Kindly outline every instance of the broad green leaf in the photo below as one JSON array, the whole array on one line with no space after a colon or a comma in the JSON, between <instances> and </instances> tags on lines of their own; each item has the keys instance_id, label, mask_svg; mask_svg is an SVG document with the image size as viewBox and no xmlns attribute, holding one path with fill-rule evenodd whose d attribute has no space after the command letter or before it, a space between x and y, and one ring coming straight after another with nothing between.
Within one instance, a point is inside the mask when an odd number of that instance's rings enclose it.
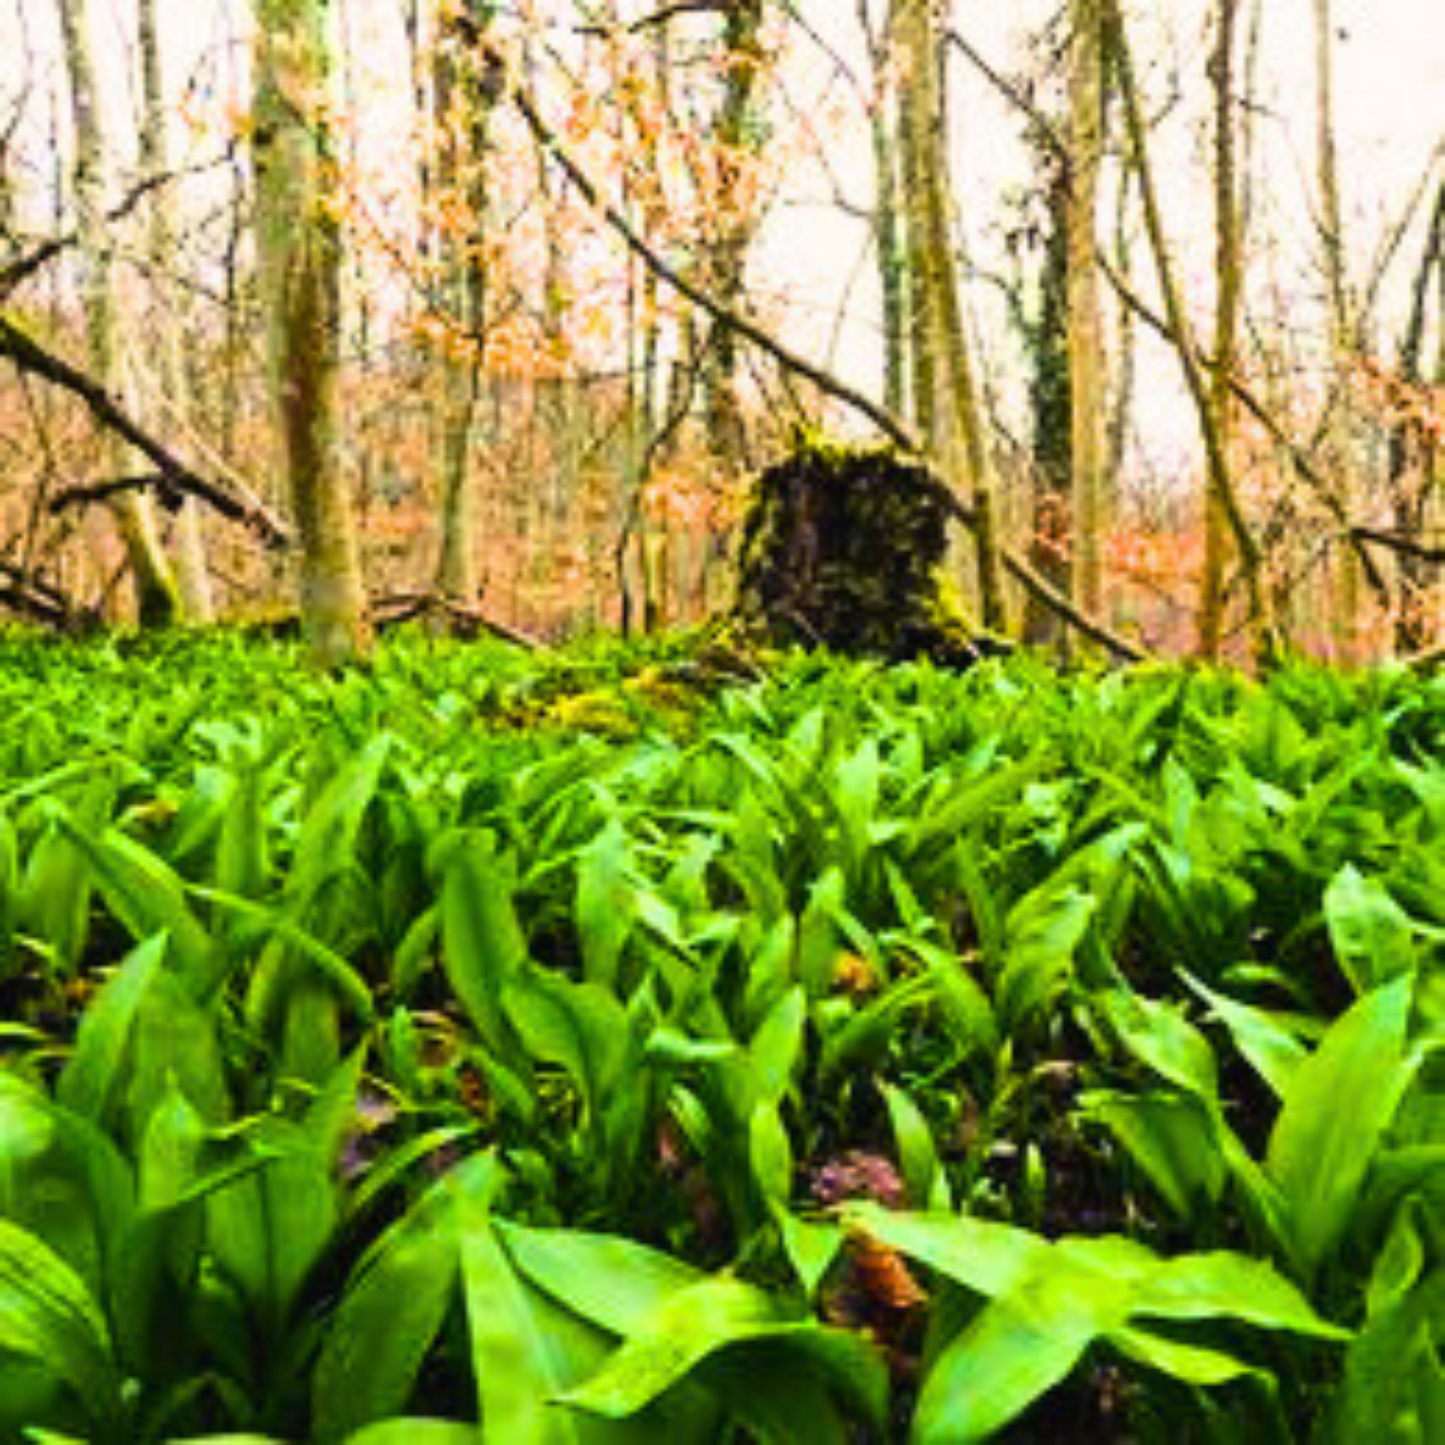
<instances>
[{"instance_id":1,"label":"broad green leaf","mask_svg":"<svg viewBox=\"0 0 1445 1445\"><path fill-rule=\"evenodd\" d=\"M1064 1270L1037 1275L990 1302L935 1361L923 1381L910 1436L915 1445L959 1445L986 1439L1021 1414L1046 1392L1069 1375L1097 1336L1121 1327L1127 1316L1127 1289L1102 1275Z\"/></svg>"},{"instance_id":2,"label":"broad green leaf","mask_svg":"<svg viewBox=\"0 0 1445 1445\"><path fill-rule=\"evenodd\" d=\"M1120 1328L1109 1332L1105 1337L1110 1345L1128 1358L1191 1385L1207 1387L1221 1385L1256 1372L1251 1366L1222 1351L1185 1343L1138 1328Z\"/></svg>"},{"instance_id":3,"label":"broad green leaf","mask_svg":"<svg viewBox=\"0 0 1445 1445\"><path fill-rule=\"evenodd\" d=\"M528 1445L639 1445L668 1428L655 1419L619 1429L566 1408L567 1391L589 1375L606 1356L610 1341L597 1328L534 1285L516 1265L489 1213L489 1195L497 1184L483 1175L458 1195L461 1260L472 1360L485 1437Z\"/></svg>"},{"instance_id":4,"label":"broad green leaf","mask_svg":"<svg viewBox=\"0 0 1445 1445\"><path fill-rule=\"evenodd\" d=\"M188 905L182 880L165 860L135 840L111 827L96 836L66 814L59 821L73 847L87 859L94 884L113 914L138 944L164 931L170 938L170 959L198 1001L208 998L224 977L224 963L210 937Z\"/></svg>"},{"instance_id":5,"label":"broad green leaf","mask_svg":"<svg viewBox=\"0 0 1445 1445\"><path fill-rule=\"evenodd\" d=\"M701 1272L671 1256L620 1237L565 1229L535 1229L499 1219L495 1224L513 1261L527 1278L578 1315L617 1336L639 1331L675 1294L706 1279Z\"/></svg>"},{"instance_id":6,"label":"broad green leaf","mask_svg":"<svg viewBox=\"0 0 1445 1445\"><path fill-rule=\"evenodd\" d=\"M476 1426L449 1421L414 1417L403 1417L374 1423L345 1438L345 1445L484 1445L482 1432Z\"/></svg>"},{"instance_id":7,"label":"broad green leaf","mask_svg":"<svg viewBox=\"0 0 1445 1445\"><path fill-rule=\"evenodd\" d=\"M578 941L582 952L586 979L610 988L616 985L619 961L636 917L635 888L631 873L631 851L627 834L621 823L613 819L581 853L578 860L575 911Z\"/></svg>"},{"instance_id":8,"label":"broad green leaf","mask_svg":"<svg viewBox=\"0 0 1445 1445\"><path fill-rule=\"evenodd\" d=\"M451 1192L438 1186L386 1232L357 1267L330 1321L312 1379L314 1429L323 1440L335 1439L362 1426L394 1415L411 1403L416 1380L455 1296L460 1272Z\"/></svg>"},{"instance_id":9,"label":"broad green leaf","mask_svg":"<svg viewBox=\"0 0 1445 1445\"><path fill-rule=\"evenodd\" d=\"M133 1034L139 1009L166 955L168 938L163 932L138 945L82 1013L74 1049L57 1083L56 1100L73 1112L103 1124L113 1115L130 1057Z\"/></svg>"},{"instance_id":10,"label":"broad green leaf","mask_svg":"<svg viewBox=\"0 0 1445 1445\"><path fill-rule=\"evenodd\" d=\"M749 1129L749 1151L753 1176L763 1197L771 1204L786 1210L791 1199L793 1184L793 1153L788 1134L776 1107L761 1102L753 1109Z\"/></svg>"},{"instance_id":11,"label":"broad green leaf","mask_svg":"<svg viewBox=\"0 0 1445 1445\"><path fill-rule=\"evenodd\" d=\"M1080 1116L1106 1126L1176 1215L1185 1222L1195 1219L1201 1208L1216 1205L1226 1180L1226 1161L1218 1141L1216 1124L1207 1106L1192 1096L1161 1093L1137 1094L1109 1091L1087 1091L1079 1100Z\"/></svg>"},{"instance_id":12,"label":"broad green leaf","mask_svg":"<svg viewBox=\"0 0 1445 1445\"><path fill-rule=\"evenodd\" d=\"M1291 1252L1303 1267L1313 1270L1331 1254L1348 1228L1351 1215L1378 1146L1416 1069L1406 1055L1406 1037L1413 980L1407 975L1361 998L1332 1025L1317 1048L1294 1072L1269 1141L1265 1171L1284 1197L1289 1214Z\"/></svg>"},{"instance_id":13,"label":"broad green leaf","mask_svg":"<svg viewBox=\"0 0 1445 1445\"><path fill-rule=\"evenodd\" d=\"M1334 875L1324 894L1325 917L1336 958L1357 995L1364 995L1403 974L1413 974L1417 965L1410 918L1378 880L1364 877L1353 864L1347 864Z\"/></svg>"},{"instance_id":14,"label":"broad green leaf","mask_svg":"<svg viewBox=\"0 0 1445 1445\"><path fill-rule=\"evenodd\" d=\"M502 1004L503 989L518 978L527 960L527 947L513 906L510 861L499 855L491 833L461 834L453 843L445 863L443 890L443 948L447 977L482 1040L501 1062L511 1062L515 1049Z\"/></svg>"},{"instance_id":15,"label":"broad green leaf","mask_svg":"<svg viewBox=\"0 0 1445 1445\"><path fill-rule=\"evenodd\" d=\"M42 1365L75 1392L92 1419L105 1422L115 1420L120 1414L120 1380L111 1359L109 1335L100 1309L80 1278L38 1236L0 1218L0 1350Z\"/></svg>"},{"instance_id":16,"label":"broad green leaf","mask_svg":"<svg viewBox=\"0 0 1445 1445\"><path fill-rule=\"evenodd\" d=\"M1240 1003L1210 989L1181 969L1180 975L1191 989L1208 1003L1216 1016L1228 1028L1236 1047L1276 1095L1282 1098L1297 1067L1307 1054L1305 1046L1269 1012Z\"/></svg>"},{"instance_id":17,"label":"broad green leaf","mask_svg":"<svg viewBox=\"0 0 1445 1445\"><path fill-rule=\"evenodd\" d=\"M940 1166L932 1132L925 1117L911 1096L901 1088L885 1082L883 1090L909 1204L916 1209L948 1211L951 1207L947 1179Z\"/></svg>"},{"instance_id":18,"label":"broad green leaf","mask_svg":"<svg viewBox=\"0 0 1445 1445\"><path fill-rule=\"evenodd\" d=\"M861 1387L873 1399L883 1363L873 1350L856 1336L790 1317L769 1294L740 1280L718 1277L689 1286L673 1295L624 1342L598 1374L561 1397L571 1405L610 1418L625 1418L635 1414L687 1379L702 1363L719 1352L766 1339L772 1348L795 1355L800 1370L816 1369L851 1395Z\"/></svg>"},{"instance_id":19,"label":"broad green leaf","mask_svg":"<svg viewBox=\"0 0 1445 1445\"><path fill-rule=\"evenodd\" d=\"M1013 1033L1046 1008L1065 981L1073 965L1074 952L1082 940L1096 909L1096 898L1073 887L1061 891L1048 884L1023 899L1009 914L1006 926L1005 963L995 991L1000 1021L1005 1033Z\"/></svg>"},{"instance_id":20,"label":"broad green leaf","mask_svg":"<svg viewBox=\"0 0 1445 1445\"><path fill-rule=\"evenodd\" d=\"M748 1047L748 1060L754 1097L759 1104L774 1107L780 1104L791 1085L802 1050L806 1011L806 997L802 988L794 987L780 997L754 1034Z\"/></svg>"},{"instance_id":21,"label":"broad green leaf","mask_svg":"<svg viewBox=\"0 0 1445 1445\"><path fill-rule=\"evenodd\" d=\"M1183 1017L1182 1009L1174 1005L1152 1001L1130 991L1109 988L1092 999L1126 1048L1138 1059L1175 1086L1212 1105L1217 1098L1217 1071L1214 1056L1207 1039Z\"/></svg>"},{"instance_id":22,"label":"broad green leaf","mask_svg":"<svg viewBox=\"0 0 1445 1445\"><path fill-rule=\"evenodd\" d=\"M1214 1318L1240 1320L1258 1328L1288 1331L1334 1341L1350 1339L1350 1332L1321 1319L1301 1292L1266 1262L1229 1251L1190 1254L1159 1262L1137 1288L1133 1302L1134 1313L1156 1319L1193 1320Z\"/></svg>"},{"instance_id":23,"label":"broad green leaf","mask_svg":"<svg viewBox=\"0 0 1445 1445\"><path fill-rule=\"evenodd\" d=\"M504 1012L533 1061L563 1066L578 1088L588 1120L595 1119L621 1082L621 1074L631 1032L626 1011L614 994L597 982L580 983L525 965L501 991Z\"/></svg>"},{"instance_id":24,"label":"broad green leaf","mask_svg":"<svg viewBox=\"0 0 1445 1445\"><path fill-rule=\"evenodd\" d=\"M878 1206L860 1203L846 1208L844 1218L881 1243L906 1254L980 1295L992 1297L1008 1293L1052 1258L1050 1245L1038 1235L1010 1225L977 1219L964 1215L889 1211Z\"/></svg>"}]
</instances>

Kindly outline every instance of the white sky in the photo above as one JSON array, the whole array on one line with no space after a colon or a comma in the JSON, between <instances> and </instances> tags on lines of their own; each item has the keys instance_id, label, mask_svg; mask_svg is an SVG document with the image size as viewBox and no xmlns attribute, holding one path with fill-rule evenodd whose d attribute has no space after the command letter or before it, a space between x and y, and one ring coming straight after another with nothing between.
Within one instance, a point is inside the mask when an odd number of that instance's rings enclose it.
<instances>
[{"instance_id":1,"label":"white sky","mask_svg":"<svg viewBox=\"0 0 1445 1445\"><path fill-rule=\"evenodd\" d=\"M1338 132L1350 262L1362 271L1445 136L1445 0L1335 0ZM756 256L755 281L790 300L789 339L823 353L845 290L851 297L833 360L839 372L868 387L879 384L878 301L873 267L863 257L867 228L830 207L830 188L816 175L798 174L788 185ZM1259 146L1268 188L1258 193L1257 235L1279 241L1256 262L1254 281L1273 280L1306 317L1317 288L1311 252L1313 148L1313 0L1264 0ZM1202 282L1209 274L1209 193L1202 105L1210 4L1205 0L1134 0L1135 52L1162 93L1169 65L1177 66L1184 99L1155 142L1169 220L1184 275ZM984 270L1007 270L1000 244L1004 196L1029 180L1017 116L961 61L954 67L955 166L965 242L970 259ZM58 78L55 0L0 0L0 126L17 97L28 97L29 119L44 135ZM232 33L239 0L159 0L171 84L239 64ZM1013 73L1024 64L1021 38L1057 5L1057 0L957 0L953 22L997 68ZM377 135L401 113L405 100L399 65L387 55L386 35L398 35L399 0L345 0L351 23L373 35L362 61ZM91 0L101 78L113 105L128 104L131 0ZM850 200L869 204L871 162L862 115L856 112L828 143L833 168ZM1151 378L1146 423L1166 451L1187 433L1167 357L1146 352ZM864 72L855 0L797 0L805 19ZM990 288L979 284L968 293L982 348L993 356L1012 346ZM788 87L805 113L828 71L804 39ZM1394 278L1397 299L1419 249L1406 247ZM1199 288L1198 315L1207 317L1207 286Z\"/></svg>"}]
</instances>

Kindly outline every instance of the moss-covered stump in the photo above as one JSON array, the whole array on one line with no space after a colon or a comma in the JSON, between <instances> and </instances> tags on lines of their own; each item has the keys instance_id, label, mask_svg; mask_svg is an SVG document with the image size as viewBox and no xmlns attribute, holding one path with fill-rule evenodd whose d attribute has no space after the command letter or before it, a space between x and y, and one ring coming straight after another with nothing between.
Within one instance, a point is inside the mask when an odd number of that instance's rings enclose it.
<instances>
[{"instance_id":1,"label":"moss-covered stump","mask_svg":"<svg viewBox=\"0 0 1445 1445\"><path fill-rule=\"evenodd\" d=\"M897 661L924 655L947 665L966 665L1002 648L997 640L977 635L942 575L951 509L944 484L925 467L888 447L856 448L808 439L800 441L790 455L757 477L741 530L736 566L735 618L777 645L825 646L843 653L880 655Z\"/></svg>"}]
</instances>

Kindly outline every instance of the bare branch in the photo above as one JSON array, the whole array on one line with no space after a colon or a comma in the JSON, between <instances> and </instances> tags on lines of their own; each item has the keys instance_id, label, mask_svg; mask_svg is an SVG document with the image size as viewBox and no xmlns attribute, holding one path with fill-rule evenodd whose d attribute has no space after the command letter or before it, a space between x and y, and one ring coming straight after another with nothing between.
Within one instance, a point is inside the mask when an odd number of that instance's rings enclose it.
<instances>
[{"instance_id":1,"label":"bare branch","mask_svg":"<svg viewBox=\"0 0 1445 1445\"><path fill-rule=\"evenodd\" d=\"M101 385L40 345L4 315L0 313L0 357L7 357L22 369L70 392L84 402L96 421L119 436L151 460L171 487L199 498L222 515L253 530L269 546L285 546L291 541L290 529L260 499L201 477L132 419Z\"/></svg>"}]
</instances>

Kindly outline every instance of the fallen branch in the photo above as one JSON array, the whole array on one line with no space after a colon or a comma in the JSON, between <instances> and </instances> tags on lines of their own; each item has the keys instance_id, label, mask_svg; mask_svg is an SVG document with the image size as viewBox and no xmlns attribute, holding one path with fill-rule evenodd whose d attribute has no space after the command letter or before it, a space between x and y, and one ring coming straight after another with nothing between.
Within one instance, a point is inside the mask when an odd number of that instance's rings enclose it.
<instances>
[{"instance_id":1,"label":"fallen branch","mask_svg":"<svg viewBox=\"0 0 1445 1445\"><path fill-rule=\"evenodd\" d=\"M0 560L0 605L47 625L63 630L71 630L86 619L86 613L52 585L15 564Z\"/></svg>"},{"instance_id":2,"label":"fallen branch","mask_svg":"<svg viewBox=\"0 0 1445 1445\"><path fill-rule=\"evenodd\" d=\"M925 451L911 426L893 412L823 368L790 350L759 325L695 285L660 256L622 213L602 196L600 189L541 115L524 87L512 77L506 58L488 39L476 37L481 54L493 76L506 77L505 92L544 151L552 157L581 195L649 270L713 319L773 358L778 364L867 418L902 451L919 457ZM1150 654L1083 613L1011 548L1003 547L1000 555L1005 567L1024 587L1076 629L1124 659L1143 662ZM972 509L946 488L951 513L972 531L978 525Z\"/></svg>"},{"instance_id":3,"label":"fallen branch","mask_svg":"<svg viewBox=\"0 0 1445 1445\"><path fill-rule=\"evenodd\" d=\"M393 594L372 600L369 610L372 623L379 630L385 630L424 618L439 617L445 620L451 630L461 636L472 637L484 632L525 650L536 651L543 650L543 643L487 616L478 609L435 592Z\"/></svg>"},{"instance_id":4,"label":"fallen branch","mask_svg":"<svg viewBox=\"0 0 1445 1445\"><path fill-rule=\"evenodd\" d=\"M268 546L281 547L291 543L291 530L260 500L237 489L227 489L199 475L135 422L102 386L36 342L5 316L0 314L0 357L7 357L22 369L70 392L84 402L94 418L152 461L167 486L205 502L221 515L254 531Z\"/></svg>"}]
</instances>

